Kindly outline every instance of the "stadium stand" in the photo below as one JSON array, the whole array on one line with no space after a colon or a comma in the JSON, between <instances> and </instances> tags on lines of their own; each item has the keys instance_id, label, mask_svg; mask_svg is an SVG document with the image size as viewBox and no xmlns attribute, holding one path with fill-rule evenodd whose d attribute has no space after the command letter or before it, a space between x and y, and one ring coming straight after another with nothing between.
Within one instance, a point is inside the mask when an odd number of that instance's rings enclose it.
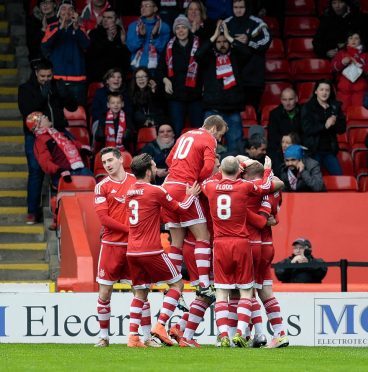
<instances>
[{"instance_id":1,"label":"stadium stand","mask_svg":"<svg viewBox=\"0 0 368 372\"><path fill-rule=\"evenodd\" d=\"M290 65L291 73L292 77L294 81L316 81L320 79L331 79L332 75L330 63L329 61L322 59L315 58L311 59L302 59L291 61Z\"/></svg>"},{"instance_id":2,"label":"stadium stand","mask_svg":"<svg viewBox=\"0 0 368 372\"><path fill-rule=\"evenodd\" d=\"M269 48L266 53L266 60L271 59L281 59L285 58L285 52L283 42L280 38L273 38Z\"/></svg>"},{"instance_id":3,"label":"stadium stand","mask_svg":"<svg viewBox=\"0 0 368 372\"><path fill-rule=\"evenodd\" d=\"M313 37L319 25L319 19L315 17L301 16L299 17L285 17L284 36L288 38L291 37Z\"/></svg>"},{"instance_id":4,"label":"stadium stand","mask_svg":"<svg viewBox=\"0 0 368 372\"><path fill-rule=\"evenodd\" d=\"M312 97L315 83L313 82L301 82L303 83L299 83L295 86L297 87L296 89L298 97L298 100L299 104L302 104L306 102Z\"/></svg>"},{"instance_id":5,"label":"stadium stand","mask_svg":"<svg viewBox=\"0 0 368 372\"><path fill-rule=\"evenodd\" d=\"M67 111L69 110L64 109L64 115L69 124L69 126L78 126L87 127L87 119L86 112L83 106L78 106L77 110L73 112Z\"/></svg>"},{"instance_id":6,"label":"stadium stand","mask_svg":"<svg viewBox=\"0 0 368 372\"><path fill-rule=\"evenodd\" d=\"M266 81L289 81L290 79L289 64L287 60L285 59L267 59L266 62L266 73L265 75Z\"/></svg>"},{"instance_id":7,"label":"stadium stand","mask_svg":"<svg viewBox=\"0 0 368 372\"><path fill-rule=\"evenodd\" d=\"M358 187L356 178L352 176L342 175L344 176L331 176L327 175L322 177L325 184L327 191L342 192L353 192L358 191Z\"/></svg>"},{"instance_id":8,"label":"stadium stand","mask_svg":"<svg viewBox=\"0 0 368 372\"><path fill-rule=\"evenodd\" d=\"M137 147L138 152L141 148L142 149L145 144L150 142L156 139L157 137L156 129L153 127L147 127L143 128L140 128L138 132Z\"/></svg>"},{"instance_id":9,"label":"stadium stand","mask_svg":"<svg viewBox=\"0 0 368 372\"><path fill-rule=\"evenodd\" d=\"M242 123L243 127L249 127L249 126L258 124L257 115L255 110L253 106L249 105L246 105L244 111L241 112Z\"/></svg>"},{"instance_id":10,"label":"stadium stand","mask_svg":"<svg viewBox=\"0 0 368 372\"><path fill-rule=\"evenodd\" d=\"M309 15L315 15L316 10L315 9L315 4L314 0L287 0L286 3L286 15L291 16L296 16L300 15L304 16Z\"/></svg>"},{"instance_id":11,"label":"stadium stand","mask_svg":"<svg viewBox=\"0 0 368 372\"><path fill-rule=\"evenodd\" d=\"M293 59L298 59L317 58L313 50L312 38L289 38L286 42L286 51L288 60Z\"/></svg>"}]
</instances>

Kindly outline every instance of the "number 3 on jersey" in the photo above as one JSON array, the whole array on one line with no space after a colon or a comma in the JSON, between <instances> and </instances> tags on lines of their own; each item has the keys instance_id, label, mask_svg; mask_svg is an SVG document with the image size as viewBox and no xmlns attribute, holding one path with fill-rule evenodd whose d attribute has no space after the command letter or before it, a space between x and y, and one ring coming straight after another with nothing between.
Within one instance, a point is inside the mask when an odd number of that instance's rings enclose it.
<instances>
[{"instance_id":1,"label":"number 3 on jersey","mask_svg":"<svg viewBox=\"0 0 368 372\"><path fill-rule=\"evenodd\" d=\"M194 138L192 137L187 137L185 138L181 138L178 144L177 150L176 150L173 158L176 159L185 159L187 156L189 152L194 141Z\"/></svg>"},{"instance_id":2,"label":"number 3 on jersey","mask_svg":"<svg viewBox=\"0 0 368 372\"><path fill-rule=\"evenodd\" d=\"M131 211L131 216L129 217L129 221L131 225L136 225L138 222L138 209L139 205L137 200L131 200L129 203L129 207Z\"/></svg>"},{"instance_id":3,"label":"number 3 on jersey","mask_svg":"<svg viewBox=\"0 0 368 372\"><path fill-rule=\"evenodd\" d=\"M218 196L217 201L217 214L218 218L222 220L226 220L230 218L231 216L231 199L230 195L222 194Z\"/></svg>"}]
</instances>

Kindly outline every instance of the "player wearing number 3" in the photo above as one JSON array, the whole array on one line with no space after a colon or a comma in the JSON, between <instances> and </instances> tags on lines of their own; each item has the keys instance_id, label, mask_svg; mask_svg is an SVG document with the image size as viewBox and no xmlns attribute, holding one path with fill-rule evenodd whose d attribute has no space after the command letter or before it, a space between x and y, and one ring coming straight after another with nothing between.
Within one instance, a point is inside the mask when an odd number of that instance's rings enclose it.
<instances>
[{"instance_id":1,"label":"player wearing number 3","mask_svg":"<svg viewBox=\"0 0 368 372\"><path fill-rule=\"evenodd\" d=\"M142 315L142 310L148 294L149 288L152 283L167 283L171 289L166 293L157 323L150 332L171 347L173 343L165 328L166 323L176 308L183 286L181 275L163 250L160 238L160 214L161 208L180 213L188 209L197 198L195 196L200 193L200 188L195 181L192 187L186 186L186 198L180 203L173 199L164 188L150 184L155 180L157 167L151 156L145 153L133 158L131 169L137 180L135 184L131 186L127 193L127 202L130 210L129 225L129 233L127 255L135 296L131 302L129 344L136 347L144 347L145 345L139 341L138 329Z\"/></svg>"}]
</instances>

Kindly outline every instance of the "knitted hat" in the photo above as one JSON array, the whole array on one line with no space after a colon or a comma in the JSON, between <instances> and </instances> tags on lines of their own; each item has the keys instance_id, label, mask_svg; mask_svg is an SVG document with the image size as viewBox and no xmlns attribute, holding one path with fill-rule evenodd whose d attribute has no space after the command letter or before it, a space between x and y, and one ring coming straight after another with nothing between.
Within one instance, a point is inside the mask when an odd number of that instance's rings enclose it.
<instances>
[{"instance_id":1,"label":"knitted hat","mask_svg":"<svg viewBox=\"0 0 368 372\"><path fill-rule=\"evenodd\" d=\"M191 27L190 23L187 17L183 15L179 15L174 21L173 26L173 32L175 32L177 26L181 25L187 27L190 31Z\"/></svg>"},{"instance_id":2,"label":"knitted hat","mask_svg":"<svg viewBox=\"0 0 368 372\"><path fill-rule=\"evenodd\" d=\"M28 115L26 119L26 124L27 128L32 132L39 123L40 122L43 115L43 114L44 113L35 111Z\"/></svg>"},{"instance_id":3,"label":"knitted hat","mask_svg":"<svg viewBox=\"0 0 368 372\"><path fill-rule=\"evenodd\" d=\"M292 159L301 160L303 157L303 148L299 145L291 145L285 150L284 154L284 158L287 159Z\"/></svg>"},{"instance_id":4,"label":"knitted hat","mask_svg":"<svg viewBox=\"0 0 368 372\"><path fill-rule=\"evenodd\" d=\"M292 244L293 246L298 244L306 248L307 249L311 249L312 247L311 243L308 239L302 238L297 238Z\"/></svg>"}]
</instances>

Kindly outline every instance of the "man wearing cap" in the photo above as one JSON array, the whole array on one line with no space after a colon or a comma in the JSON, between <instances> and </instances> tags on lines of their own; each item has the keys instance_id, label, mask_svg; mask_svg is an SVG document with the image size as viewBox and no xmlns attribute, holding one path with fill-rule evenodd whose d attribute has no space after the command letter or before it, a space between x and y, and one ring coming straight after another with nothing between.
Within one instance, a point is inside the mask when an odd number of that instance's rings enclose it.
<instances>
[{"instance_id":1,"label":"man wearing cap","mask_svg":"<svg viewBox=\"0 0 368 372\"><path fill-rule=\"evenodd\" d=\"M323 259L317 259L312 256L312 246L310 240L303 238L297 238L292 244L293 252L291 256L277 263L275 269L275 273L278 279L279 280L285 283L321 283L327 272L327 266L304 268L298 268L297 264L316 263L324 263ZM277 265L281 264L295 264L295 268L284 268Z\"/></svg>"},{"instance_id":2,"label":"man wearing cap","mask_svg":"<svg viewBox=\"0 0 368 372\"><path fill-rule=\"evenodd\" d=\"M192 127L200 127L203 122L203 113L201 101L202 89L202 80L198 65L195 60L194 56L199 46L199 38L191 33L191 26L187 17L181 15L175 19L173 26L174 37L168 42L165 52L160 61L158 73L158 79L163 82L168 104L171 122L174 128L176 137L179 137L184 126L185 117L188 116Z\"/></svg>"},{"instance_id":3,"label":"man wearing cap","mask_svg":"<svg viewBox=\"0 0 368 372\"><path fill-rule=\"evenodd\" d=\"M311 158L304 156L303 148L299 145L291 145L285 150L284 157L284 163L281 168L280 175L281 180L285 183L285 187L284 191L289 192L318 192L325 191L321 170L318 162Z\"/></svg>"}]
</instances>

